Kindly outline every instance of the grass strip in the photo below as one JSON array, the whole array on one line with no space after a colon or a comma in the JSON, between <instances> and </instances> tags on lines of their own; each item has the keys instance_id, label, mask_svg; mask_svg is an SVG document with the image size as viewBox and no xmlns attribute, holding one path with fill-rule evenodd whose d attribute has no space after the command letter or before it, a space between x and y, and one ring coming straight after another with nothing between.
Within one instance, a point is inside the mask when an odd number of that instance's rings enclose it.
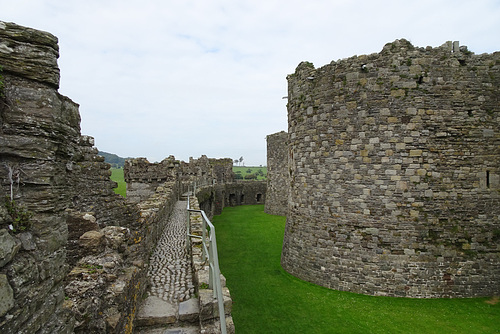
<instances>
[{"instance_id":1,"label":"grass strip","mask_svg":"<svg viewBox=\"0 0 500 334\"><path fill-rule=\"evenodd\" d=\"M487 298L453 299L417 299L368 296L324 288L298 279L285 272L281 267L280 260L285 221L284 217L265 214L263 205L226 207L221 215L213 218L216 229L221 270L225 276L233 299L233 316L237 334L252 333L480 333L500 333L500 303L490 305Z\"/></svg>"}]
</instances>

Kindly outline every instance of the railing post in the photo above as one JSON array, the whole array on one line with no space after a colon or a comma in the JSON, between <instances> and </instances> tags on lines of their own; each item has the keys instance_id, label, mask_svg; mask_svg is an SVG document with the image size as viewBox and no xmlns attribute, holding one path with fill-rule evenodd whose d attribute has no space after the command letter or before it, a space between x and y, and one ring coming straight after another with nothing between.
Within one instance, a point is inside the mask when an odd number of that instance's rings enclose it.
<instances>
[{"instance_id":1,"label":"railing post","mask_svg":"<svg viewBox=\"0 0 500 334\"><path fill-rule=\"evenodd\" d=\"M218 254L216 238L215 233L215 229L212 225L211 232L211 251L213 255L213 259L214 275L216 278L214 281L215 285L214 290L214 297L216 297L218 301L218 305L220 321L221 331L222 334L226 334L227 327L226 322L225 315L224 302L222 290L222 286L220 278L220 270L218 258Z\"/></svg>"},{"instance_id":2,"label":"railing post","mask_svg":"<svg viewBox=\"0 0 500 334\"><path fill-rule=\"evenodd\" d=\"M207 245L206 230L206 224L205 219L202 219L202 243L207 247L209 247L209 245ZM202 252L203 256L203 261L205 261L209 255L210 254L205 254L205 252Z\"/></svg>"},{"instance_id":3,"label":"railing post","mask_svg":"<svg viewBox=\"0 0 500 334\"><path fill-rule=\"evenodd\" d=\"M187 254L191 254L191 246L190 233L191 235L190 226L190 210L189 212L190 206L190 197L188 192L187 201L187 209L186 216L187 214L186 223L187 228L186 244L186 248Z\"/></svg>"}]
</instances>

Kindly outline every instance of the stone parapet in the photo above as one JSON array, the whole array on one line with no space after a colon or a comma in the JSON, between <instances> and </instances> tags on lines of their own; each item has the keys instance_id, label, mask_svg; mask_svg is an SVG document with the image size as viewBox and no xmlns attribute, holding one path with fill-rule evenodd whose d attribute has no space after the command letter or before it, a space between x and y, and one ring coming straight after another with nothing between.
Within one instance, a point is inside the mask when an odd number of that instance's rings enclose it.
<instances>
[{"instance_id":1,"label":"stone parapet","mask_svg":"<svg viewBox=\"0 0 500 334\"><path fill-rule=\"evenodd\" d=\"M3 68L0 74L0 211L0 286L0 330L7 333L79 333L102 332L116 333L131 332L136 305L145 287L145 259L156 242L158 233L162 230L159 221L168 214L177 197L177 184L160 184L140 207L126 203L124 198L114 193L115 182L110 180L110 167L98 153L92 137L81 135L78 105L57 92L59 73L57 66L57 39L50 34L0 21L0 63Z\"/></svg>"}]
</instances>

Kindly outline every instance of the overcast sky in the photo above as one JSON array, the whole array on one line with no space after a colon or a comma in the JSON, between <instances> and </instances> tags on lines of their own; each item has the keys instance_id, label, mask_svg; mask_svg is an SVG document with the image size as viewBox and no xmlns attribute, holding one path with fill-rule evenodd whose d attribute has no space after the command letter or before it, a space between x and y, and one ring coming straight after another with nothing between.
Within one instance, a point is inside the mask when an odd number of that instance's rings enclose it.
<instances>
[{"instance_id":1,"label":"overcast sky","mask_svg":"<svg viewBox=\"0 0 500 334\"><path fill-rule=\"evenodd\" d=\"M416 0L412 1L340 0L58 0L0 0L0 20L11 22L52 33L59 38L61 79L60 92L80 104L82 134L93 135L98 149L126 157L147 157L151 163L172 155L186 162L190 156L226 157L237 159L242 155L247 166L266 165L266 136L287 129L286 95L287 91L286 75L293 73L300 61L311 61L317 68L341 58L382 51L384 44L404 37L417 46L439 46L449 40L457 40L477 54L500 50L500 0Z\"/></svg>"}]
</instances>

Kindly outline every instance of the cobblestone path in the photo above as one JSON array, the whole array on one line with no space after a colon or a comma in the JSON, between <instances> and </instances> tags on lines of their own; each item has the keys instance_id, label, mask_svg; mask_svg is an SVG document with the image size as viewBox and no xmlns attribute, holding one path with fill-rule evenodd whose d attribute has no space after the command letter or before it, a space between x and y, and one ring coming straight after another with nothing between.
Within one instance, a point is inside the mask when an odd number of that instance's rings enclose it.
<instances>
[{"instance_id":1,"label":"cobblestone path","mask_svg":"<svg viewBox=\"0 0 500 334\"><path fill-rule=\"evenodd\" d=\"M195 291L194 287L192 274L191 261L186 251L186 211L187 201L178 201L175 206L169 218L169 220L157 246L150 259L150 265L148 270L151 286L149 295L156 296L165 301L175 304L189 299L194 296Z\"/></svg>"}]
</instances>

